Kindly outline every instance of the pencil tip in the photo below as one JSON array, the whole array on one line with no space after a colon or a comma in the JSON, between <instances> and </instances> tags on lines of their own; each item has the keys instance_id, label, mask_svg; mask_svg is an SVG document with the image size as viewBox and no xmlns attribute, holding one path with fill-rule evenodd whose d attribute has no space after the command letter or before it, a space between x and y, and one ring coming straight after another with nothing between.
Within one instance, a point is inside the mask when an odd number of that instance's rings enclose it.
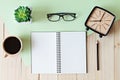
<instances>
[{"instance_id":1,"label":"pencil tip","mask_svg":"<svg viewBox=\"0 0 120 80\"><path fill-rule=\"evenodd\" d=\"M97 44L100 42L97 40L96 43Z\"/></svg>"}]
</instances>

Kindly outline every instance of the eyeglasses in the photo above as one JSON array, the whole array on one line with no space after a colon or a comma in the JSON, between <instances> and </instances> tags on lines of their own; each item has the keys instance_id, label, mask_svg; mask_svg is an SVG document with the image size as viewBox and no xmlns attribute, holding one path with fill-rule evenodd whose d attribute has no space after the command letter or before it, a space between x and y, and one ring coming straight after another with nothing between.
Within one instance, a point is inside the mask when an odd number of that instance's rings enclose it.
<instances>
[{"instance_id":1,"label":"eyeglasses","mask_svg":"<svg viewBox=\"0 0 120 80\"><path fill-rule=\"evenodd\" d=\"M49 13L51 14L47 14L47 16L48 20L54 22L59 21L61 17L62 17L64 21L71 21L75 20L76 16L76 13Z\"/></svg>"}]
</instances>

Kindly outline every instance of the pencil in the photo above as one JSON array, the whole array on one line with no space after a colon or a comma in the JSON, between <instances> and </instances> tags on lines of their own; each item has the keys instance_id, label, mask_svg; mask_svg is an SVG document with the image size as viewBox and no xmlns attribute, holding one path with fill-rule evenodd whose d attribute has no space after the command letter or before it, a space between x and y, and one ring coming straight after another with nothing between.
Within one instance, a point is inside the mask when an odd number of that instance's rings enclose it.
<instances>
[{"instance_id":1,"label":"pencil","mask_svg":"<svg viewBox=\"0 0 120 80\"><path fill-rule=\"evenodd\" d=\"M100 70L99 59L99 42L98 39L96 43L97 47L97 70Z\"/></svg>"}]
</instances>

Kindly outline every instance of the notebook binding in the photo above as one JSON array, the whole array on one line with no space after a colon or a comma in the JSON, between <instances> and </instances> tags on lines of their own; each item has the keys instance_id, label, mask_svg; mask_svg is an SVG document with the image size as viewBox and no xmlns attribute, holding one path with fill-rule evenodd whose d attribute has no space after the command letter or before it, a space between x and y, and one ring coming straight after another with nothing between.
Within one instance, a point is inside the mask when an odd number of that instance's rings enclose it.
<instances>
[{"instance_id":1,"label":"notebook binding","mask_svg":"<svg viewBox=\"0 0 120 80\"><path fill-rule=\"evenodd\" d=\"M56 35L57 40L56 38L57 42L56 40L57 45L56 43L57 51L57 57L56 55L57 59L57 73L61 73L61 42L60 44L61 41L60 36L60 32L57 32Z\"/></svg>"}]
</instances>

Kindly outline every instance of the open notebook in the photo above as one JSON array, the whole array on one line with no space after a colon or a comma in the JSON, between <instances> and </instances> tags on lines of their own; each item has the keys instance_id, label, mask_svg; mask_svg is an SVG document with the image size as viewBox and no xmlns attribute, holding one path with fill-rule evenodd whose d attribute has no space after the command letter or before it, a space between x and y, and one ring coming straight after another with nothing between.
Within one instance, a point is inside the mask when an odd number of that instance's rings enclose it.
<instances>
[{"instance_id":1,"label":"open notebook","mask_svg":"<svg viewBox=\"0 0 120 80\"><path fill-rule=\"evenodd\" d=\"M32 73L86 73L86 32L32 32L31 35L32 54Z\"/></svg>"}]
</instances>

